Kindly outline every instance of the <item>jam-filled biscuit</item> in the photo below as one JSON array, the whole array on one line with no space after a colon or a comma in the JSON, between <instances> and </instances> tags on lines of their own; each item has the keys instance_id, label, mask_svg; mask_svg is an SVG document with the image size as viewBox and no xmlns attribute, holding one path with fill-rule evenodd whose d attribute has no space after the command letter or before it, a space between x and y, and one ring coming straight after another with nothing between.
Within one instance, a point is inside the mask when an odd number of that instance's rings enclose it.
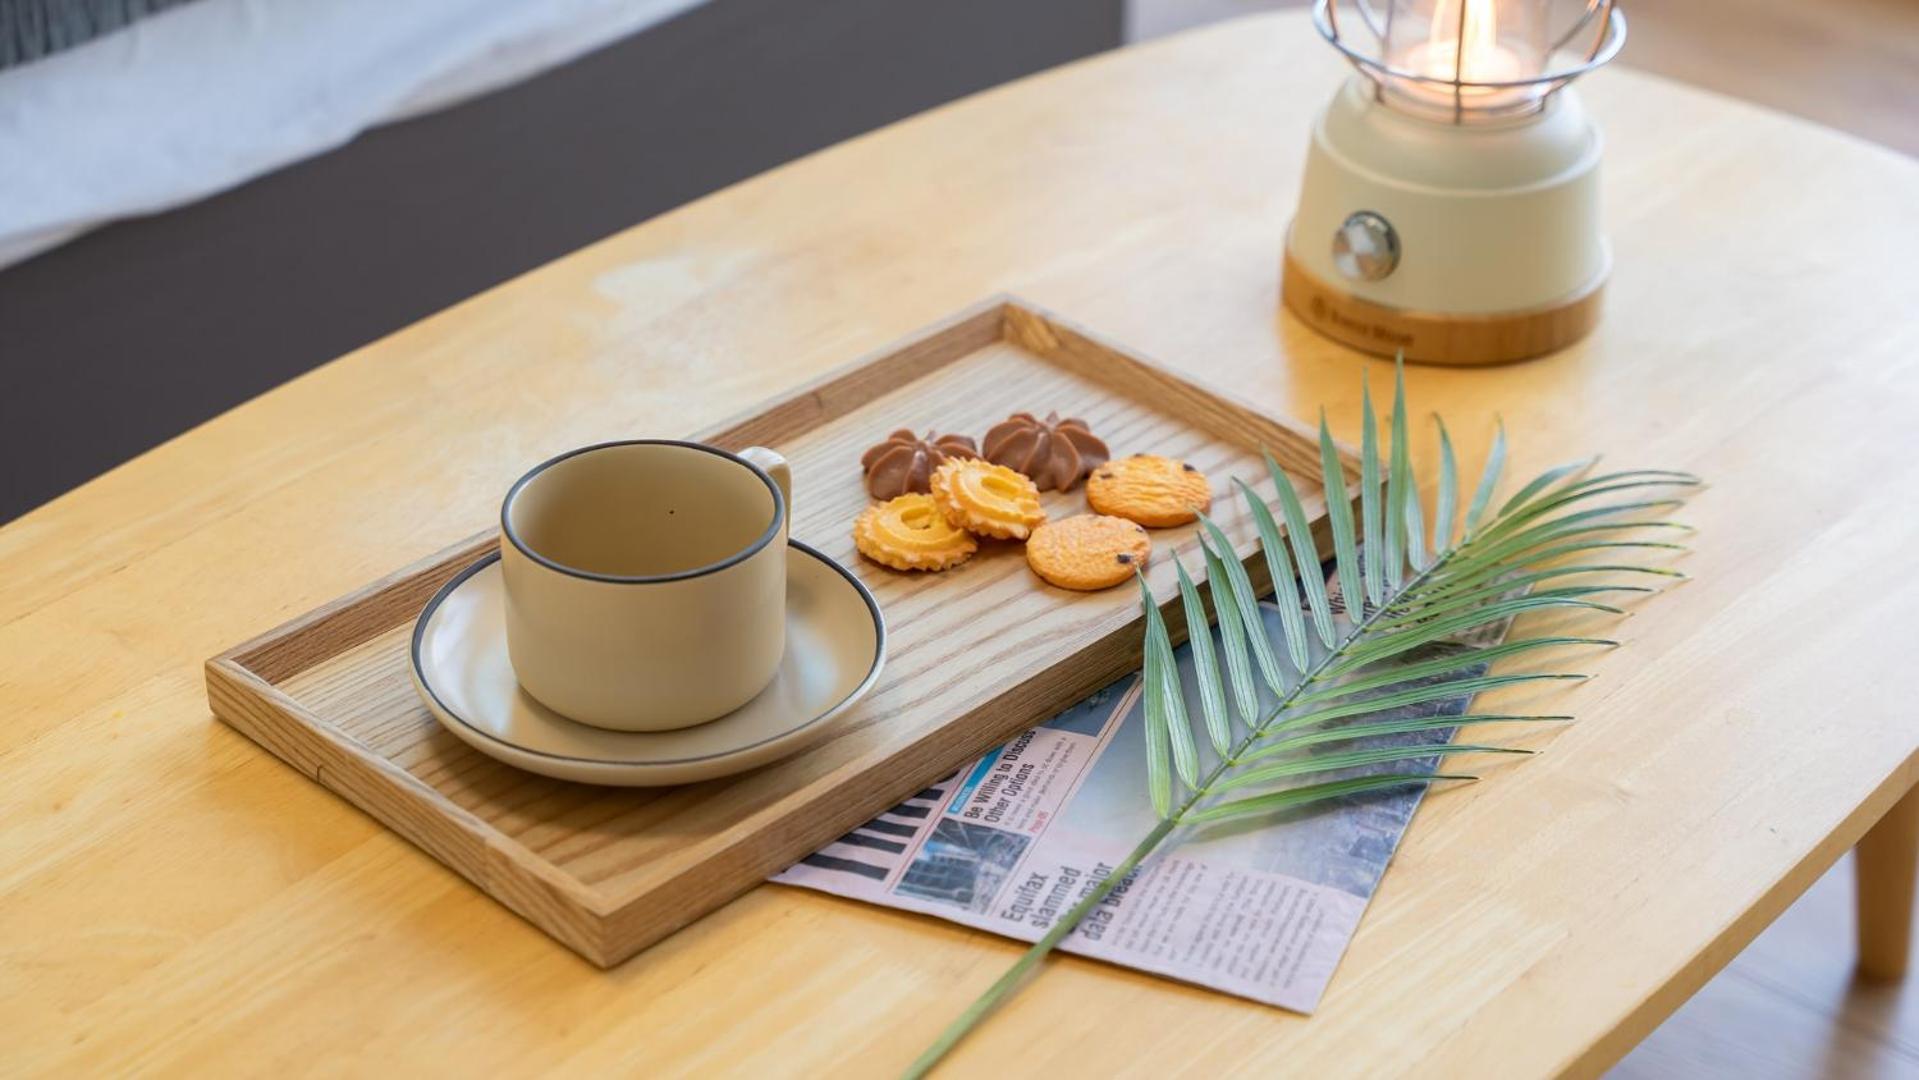
<instances>
[{"instance_id":1,"label":"jam-filled biscuit","mask_svg":"<svg viewBox=\"0 0 1919 1080\"><path fill-rule=\"evenodd\" d=\"M1096 512L1125 518L1149 527L1171 527L1191 522L1211 505L1211 486L1204 474L1180 460L1153 455L1135 455L1108 462L1093 471L1087 480L1087 499Z\"/></svg>"},{"instance_id":2,"label":"jam-filled biscuit","mask_svg":"<svg viewBox=\"0 0 1919 1080\"><path fill-rule=\"evenodd\" d=\"M929 494L908 493L870 507L860 514L854 525L854 540L859 551L873 561L898 570L943 570L964 562L977 551L977 541L970 533L951 525Z\"/></svg>"},{"instance_id":3,"label":"jam-filled biscuit","mask_svg":"<svg viewBox=\"0 0 1919 1080\"><path fill-rule=\"evenodd\" d=\"M1024 549L1030 566L1045 581L1063 588L1085 591L1104 589L1126 581L1148 562L1152 543L1142 525L1116 517L1084 514L1042 524L1034 530Z\"/></svg>"},{"instance_id":4,"label":"jam-filled biscuit","mask_svg":"<svg viewBox=\"0 0 1919 1080\"><path fill-rule=\"evenodd\" d=\"M1038 489L1030 478L1010 468L978 459L952 459L936 469L931 479L932 496L951 524L979 535L1010 539L1025 539L1033 527L1045 521L1045 513L1040 503Z\"/></svg>"}]
</instances>

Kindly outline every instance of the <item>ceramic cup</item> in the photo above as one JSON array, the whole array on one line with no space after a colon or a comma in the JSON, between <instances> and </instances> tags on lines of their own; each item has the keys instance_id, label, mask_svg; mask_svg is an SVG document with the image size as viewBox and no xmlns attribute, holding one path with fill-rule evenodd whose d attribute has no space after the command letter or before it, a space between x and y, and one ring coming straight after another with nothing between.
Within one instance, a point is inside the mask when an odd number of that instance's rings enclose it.
<instances>
[{"instance_id":1,"label":"ceramic cup","mask_svg":"<svg viewBox=\"0 0 1919 1080\"><path fill-rule=\"evenodd\" d=\"M502 505L502 558L509 657L518 681L532 697L564 716L590 725L626 731L657 731L687 727L721 717L751 700L772 681L784 652L790 473L782 456L758 446L736 454L690 441L636 440L591 446L555 457L533 468L510 489Z\"/></svg>"}]
</instances>

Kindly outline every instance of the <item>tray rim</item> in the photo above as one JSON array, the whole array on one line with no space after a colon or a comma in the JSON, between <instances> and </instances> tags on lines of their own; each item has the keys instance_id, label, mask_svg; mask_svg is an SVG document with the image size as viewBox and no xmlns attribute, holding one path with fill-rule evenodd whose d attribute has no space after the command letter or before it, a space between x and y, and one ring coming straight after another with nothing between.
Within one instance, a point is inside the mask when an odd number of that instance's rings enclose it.
<instances>
[{"instance_id":1,"label":"tray rim","mask_svg":"<svg viewBox=\"0 0 1919 1080\"><path fill-rule=\"evenodd\" d=\"M419 604L402 604L413 613L365 620L327 651L306 657L296 646L312 631L365 608L383 609L395 594L421 593L420 603L476 561L497 550L502 537L496 524L283 622L207 659L204 668L209 704L214 716L462 876L487 894L600 967L612 967L760 883L704 893L699 912L633 944L620 942L620 919L633 917L636 906L675 903L665 896L695 875L684 872L648 888L617 890L578 878L309 709L278 684L417 617ZM1080 370L1061 356L1090 350L1101 362L1128 365L1130 373L1218 403L1236 416L1283 430L1314 449L1310 468L1286 447L1271 448L1292 473L1318 476L1317 433L1296 420L1258 411L1212 385L1095 335L1044 308L1002 291L703 428L687 438L737 449L753 442L752 428L815 412L824 422L996 342L1010 342L1072 372L1110 385L1112 380ZM709 834L705 861L749 839L758 816L784 808L772 804ZM276 712L320 743L316 749L291 744L251 709ZM1349 445L1335 442L1355 504L1359 496L1357 456ZM1185 637L1183 613L1175 592L1159 602L1176 640ZM921 371L888 381L862 399L859 376L893 375L896 368ZM435 835L416 816L446 821L456 831L455 844ZM1263 589L1264 567L1256 546L1240 557ZM1326 550L1324 512L1314 522L1315 540ZM1134 613L1113 633L1124 636L1141 622ZM852 395L835 405L825 394L838 388ZM1168 408L1185 423L1226 436ZM937 738L936 732L914 741L914 747ZM515 876L532 878L528 890ZM956 713L942 728L964 719Z\"/></svg>"},{"instance_id":2,"label":"tray rim","mask_svg":"<svg viewBox=\"0 0 1919 1080\"><path fill-rule=\"evenodd\" d=\"M954 347L978 335L978 347L1008 339L1058 365L1060 361L1049 353L1089 348L1129 364L1137 372L1163 382L1186 387L1261 422L1287 431L1306 445L1318 446L1318 430L1290 417L1263 412L1240 403L1234 395L1204 379L1167 366L1134 349L1105 338L1054 311L1003 290L830 369L717 422L687 438L705 442L735 438L772 414L802 405L824 389L887 360ZM1360 471L1358 451L1344 441L1333 440L1356 501ZM1315 452L1312 461L1297 461L1295 472L1317 477L1322 467ZM947 361L928 366L933 371Z\"/></svg>"}]
</instances>

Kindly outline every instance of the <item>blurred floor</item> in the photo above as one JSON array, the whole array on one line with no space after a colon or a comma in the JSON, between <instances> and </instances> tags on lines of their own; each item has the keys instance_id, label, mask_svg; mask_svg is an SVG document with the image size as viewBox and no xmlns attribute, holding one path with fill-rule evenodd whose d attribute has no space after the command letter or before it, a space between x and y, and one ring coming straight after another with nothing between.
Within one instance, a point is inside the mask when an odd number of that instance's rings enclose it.
<instances>
[{"instance_id":1,"label":"blurred floor","mask_svg":"<svg viewBox=\"0 0 1919 1080\"><path fill-rule=\"evenodd\" d=\"M1714 979L1611 1072L1613 1080L1738 1077L1742 1080L1777 1080L1919 1077L1919 991L1854 980L1851 857L1847 856ZM1627 4L1631 35L1620 62L1793 113L1919 156L1919 0L1644 0ZM1307 4L1307 0L1131 0L1128 40L1142 40L1233 16Z\"/></svg>"},{"instance_id":2,"label":"blurred floor","mask_svg":"<svg viewBox=\"0 0 1919 1080\"><path fill-rule=\"evenodd\" d=\"M1630 30L1621 63L1789 112L1919 156L1919 0L1624 0ZM1308 0L1131 0L1128 29L1129 40L1141 40L1237 15L1307 5Z\"/></svg>"},{"instance_id":3,"label":"blurred floor","mask_svg":"<svg viewBox=\"0 0 1919 1080\"><path fill-rule=\"evenodd\" d=\"M1852 856L1847 855L1730 964L1612 1071L1611 1080L1736 1077L1740 1080L1778 1080L1919 1077L1919 993L1906 985L1865 982L1854 977Z\"/></svg>"}]
</instances>

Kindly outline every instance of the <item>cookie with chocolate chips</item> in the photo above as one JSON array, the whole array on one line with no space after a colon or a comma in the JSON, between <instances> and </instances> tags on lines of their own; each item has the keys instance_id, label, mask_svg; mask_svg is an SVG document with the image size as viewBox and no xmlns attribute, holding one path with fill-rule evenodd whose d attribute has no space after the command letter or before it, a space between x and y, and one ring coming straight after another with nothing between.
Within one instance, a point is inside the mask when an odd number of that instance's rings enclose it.
<instances>
[{"instance_id":1,"label":"cookie with chocolate chips","mask_svg":"<svg viewBox=\"0 0 1919 1080\"><path fill-rule=\"evenodd\" d=\"M1045 523L1034 529L1024 549L1030 567L1042 579L1059 587L1081 591L1093 591L1108 588L1126 581L1147 564L1152 543L1142 525L1116 517L1084 514Z\"/></svg>"},{"instance_id":2,"label":"cookie with chocolate chips","mask_svg":"<svg viewBox=\"0 0 1919 1080\"><path fill-rule=\"evenodd\" d=\"M1183 461L1155 455L1135 455L1109 462L1095 470L1087 480L1087 502L1098 513L1122 517L1148 527L1169 527L1189 523L1211 506L1211 484L1203 473Z\"/></svg>"}]
</instances>

